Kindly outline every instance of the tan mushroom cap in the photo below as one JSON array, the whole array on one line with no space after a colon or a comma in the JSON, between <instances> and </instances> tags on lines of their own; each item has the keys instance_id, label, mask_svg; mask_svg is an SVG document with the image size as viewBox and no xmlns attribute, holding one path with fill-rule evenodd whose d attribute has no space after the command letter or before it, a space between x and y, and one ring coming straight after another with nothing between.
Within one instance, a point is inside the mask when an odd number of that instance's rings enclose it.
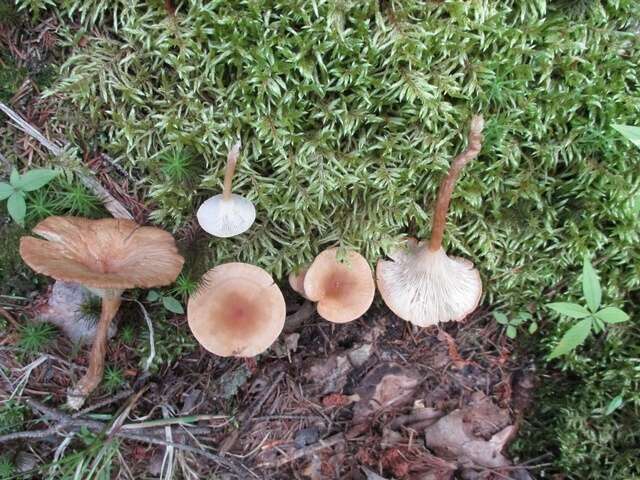
<instances>
[{"instance_id":1,"label":"tan mushroom cap","mask_svg":"<svg viewBox=\"0 0 640 480\"><path fill-rule=\"evenodd\" d=\"M304 281L307 270L304 269L297 273L291 272L288 277L289 283L291 288L296 292L302 296L306 298L306 295L304 291Z\"/></svg>"},{"instance_id":2,"label":"tan mushroom cap","mask_svg":"<svg viewBox=\"0 0 640 480\"><path fill-rule=\"evenodd\" d=\"M170 233L154 227L142 227L130 220L109 218L97 220L74 217L64 217L52 216L39 223L32 231L46 240L23 236L20 241L20 256L36 272L50 276L58 280L79 283L87 287L103 289L147 288L171 284L181 271L185 259L177 251L174 239Z\"/></svg>"},{"instance_id":3,"label":"tan mushroom cap","mask_svg":"<svg viewBox=\"0 0 640 480\"><path fill-rule=\"evenodd\" d=\"M304 294L310 300L317 302L318 313L325 319L335 323L344 323L352 321L363 315L372 304L375 293L375 284L372 271L366 259L356 252L351 251L346 254L345 262L340 262L337 257L338 249L332 248L324 251L317 256L304 277Z\"/></svg>"},{"instance_id":4,"label":"tan mushroom cap","mask_svg":"<svg viewBox=\"0 0 640 480\"><path fill-rule=\"evenodd\" d=\"M200 344L209 351L220 356L252 357L268 349L277 338L283 329L286 315L286 307L284 297L272 278L267 272L256 266L243 263L226 263L209 270L202 279L202 286L188 301L187 314L189 327Z\"/></svg>"},{"instance_id":5,"label":"tan mushroom cap","mask_svg":"<svg viewBox=\"0 0 640 480\"><path fill-rule=\"evenodd\" d=\"M482 295L482 282L478 271L469 260L456 257L448 257L443 249L433 251L425 248L423 242L419 243L414 239L408 239L406 247L390 254L392 261L380 260L377 265L376 274L378 288L387 306L399 317L416 325L424 327L450 321L461 321L477 307Z\"/></svg>"}]
</instances>

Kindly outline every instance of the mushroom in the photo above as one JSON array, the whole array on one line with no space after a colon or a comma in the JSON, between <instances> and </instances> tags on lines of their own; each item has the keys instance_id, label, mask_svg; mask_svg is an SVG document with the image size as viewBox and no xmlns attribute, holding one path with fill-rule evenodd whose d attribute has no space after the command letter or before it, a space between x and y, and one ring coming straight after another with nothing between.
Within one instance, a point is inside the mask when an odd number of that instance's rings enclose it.
<instances>
[{"instance_id":1,"label":"mushroom","mask_svg":"<svg viewBox=\"0 0 640 480\"><path fill-rule=\"evenodd\" d=\"M348 252L344 262L340 262L337 257L338 248L330 248L320 253L302 276L303 287L302 295L312 301L317 302L318 313L326 320L336 323L344 323L352 321L363 315L372 304L375 293L375 285L372 271L366 259L356 252L352 251ZM300 285L300 277L295 277L290 282L294 289Z\"/></svg>"},{"instance_id":2,"label":"mushroom","mask_svg":"<svg viewBox=\"0 0 640 480\"><path fill-rule=\"evenodd\" d=\"M219 356L253 357L269 348L277 338L283 328L286 315L286 307L284 297L272 278L267 272L256 266L243 263L226 263L213 268L204 275L199 290L188 300L187 315L189 327L197 340L205 349Z\"/></svg>"},{"instance_id":3,"label":"mushroom","mask_svg":"<svg viewBox=\"0 0 640 480\"><path fill-rule=\"evenodd\" d=\"M20 239L20 256L36 272L53 277L57 280L82 284L102 298L101 314L89 359L89 366L85 375L69 393L68 404L75 409L80 408L88 396L98 385L102 379L108 329L120 306L122 292L129 288L147 288L171 284L181 271L184 259L179 255L172 235L160 229L152 227L142 227L132 221L124 219L110 219L90 220L85 218L52 216L38 223L32 231L45 240L27 236Z\"/></svg>"},{"instance_id":4,"label":"mushroom","mask_svg":"<svg viewBox=\"0 0 640 480\"><path fill-rule=\"evenodd\" d=\"M248 230L255 221L256 213L254 205L247 199L239 195L231 193L232 181L238 159L241 143L237 142L228 154L223 190L223 193L209 198L200 206L197 212L197 218L200 225L203 229L212 235L224 238L236 236Z\"/></svg>"},{"instance_id":5,"label":"mushroom","mask_svg":"<svg viewBox=\"0 0 640 480\"><path fill-rule=\"evenodd\" d=\"M429 242L419 242L414 239L408 239L406 248L395 251L389 255L392 261L380 260L377 265L377 284L383 299L390 309L400 317L416 325L424 327L447 321L461 321L478 306L482 292L482 283L479 273L469 260L456 257L448 257L442 247L442 243L448 208L455 183L463 167L480 153L482 139L483 117L474 115L471 122L467 149L455 158L446 177L441 184L436 203L431 237Z\"/></svg>"},{"instance_id":6,"label":"mushroom","mask_svg":"<svg viewBox=\"0 0 640 480\"><path fill-rule=\"evenodd\" d=\"M289 284L292 289L303 297L307 298L304 291L304 281L307 270L303 269L297 273L291 272L288 277Z\"/></svg>"}]
</instances>

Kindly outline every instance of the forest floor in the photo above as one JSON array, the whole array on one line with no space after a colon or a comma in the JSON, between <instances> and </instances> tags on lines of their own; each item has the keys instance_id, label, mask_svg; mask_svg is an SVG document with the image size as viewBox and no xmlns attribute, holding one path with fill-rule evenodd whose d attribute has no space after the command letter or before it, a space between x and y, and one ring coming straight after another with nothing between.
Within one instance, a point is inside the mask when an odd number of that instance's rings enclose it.
<instances>
[{"instance_id":1,"label":"forest floor","mask_svg":"<svg viewBox=\"0 0 640 480\"><path fill-rule=\"evenodd\" d=\"M4 398L18 392L15 398L30 407L29 429L4 446L13 458L22 458L21 468L42 474L52 468L67 437L69 451L76 449L100 470L107 468L104 456L117 462L108 466L114 478L167 476L167 469L181 471L184 478L438 479L530 478L526 470L541 467L543 458L526 462L509 458L505 446L514 439L532 400L535 383L534 371L514 355L502 330L480 309L464 323L416 330L379 305L365 317L345 325L333 325L316 316L313 306L291 302L286 331L272 348L258 359L220 359L197 347L149 375L141 369L139 354L118 335L112 340L107 356L109 363L123 370L126 380L119 387L94 395L81 413L72 415L63 408L68 386L82 374L87 354L61 335L44 350L28 357L12 346L20 343L17 316L29 318L47 303L46 292L10 314L6 308L0 312L13 324L0 338L0 362L4 373L0 393ZM174 316L169 322L178 331L188 331L184 316ZM124 317L134 314L125 308Z\"/></svg>"}]
</instances>

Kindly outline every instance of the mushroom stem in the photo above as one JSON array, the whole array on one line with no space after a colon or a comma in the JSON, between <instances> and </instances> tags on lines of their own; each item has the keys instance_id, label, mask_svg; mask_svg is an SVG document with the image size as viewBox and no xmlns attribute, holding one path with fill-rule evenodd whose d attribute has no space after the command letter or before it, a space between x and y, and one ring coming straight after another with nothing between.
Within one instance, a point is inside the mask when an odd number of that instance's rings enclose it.
<instances>
[{"instance_id":1,"label":"mushroom stem","mask_svg":"<svg viewBox=\"0 0 640 480\"><path fill-rule=\"evenodd\" d=\"M478 155L481 149L482 143L482 130L485 123L481 115L474 115L471 120L467 149L456 157L453 161L447 176L442 182L439 190L435 208L431 237L427 248L432 251L436 251L441 248L446 224L446 218L454 186L459 175L464 166Z\"/></svg>"},{"instance_id":2,"label":"mushroom stem","mask_svg":"<svg viewBox=\"0 0 640 480\"><path fill-rule=\"evenodd\" d=\"M239 140L232 148L228 155L224 181L223 192L223 199L228 201L231 197L231 193L232 181L234 174L238 158L241 145Z\"/></svg>"},{"instance_id":3,"label":"mushroom stem","mask_svg":"<svg viewBox=\"0 0 640 480\"><path fill-rule=\"evenodd\" d=\"M103 297L102 302L101 315L97 327L95 337L89 359L89 366L85 374L68 396L68 405L74 409L79 409L90 394L99 384L103 375L108 331L109 327L119 308L121 303L120 295L110 297Z\"/></svg>"}]
</instances>

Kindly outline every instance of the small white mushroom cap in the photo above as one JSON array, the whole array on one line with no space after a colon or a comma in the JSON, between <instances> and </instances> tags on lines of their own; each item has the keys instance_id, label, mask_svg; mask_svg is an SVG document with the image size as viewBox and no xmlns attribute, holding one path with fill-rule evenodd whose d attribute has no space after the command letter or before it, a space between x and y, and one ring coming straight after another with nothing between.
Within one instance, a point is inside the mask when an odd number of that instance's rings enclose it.
<instances>
[{"instance_id":1,"label":"small white mushroom cap","mask_svg":"<svg viewBox=\"0 0 640 480\"><path fill-rule=\"evenodd\" d=\"M212 235L224 238L236 236L248 230L254 222L256 217L256 211L254 206L250 201L243 197L235 194L231 194L229 199L225 199L222 193L208 199L200 206L197 212L197 218L200 225L205 231Z\"/></svg>"},{"instance_id":2,"label":"small white mushroom cap","mask_svg":"<svg viewBox=\"0 0 640 480\"><path fill-rule=\"evenodd\" d=\"M228 155L224 182L223 193L207 199L199 208L197 212L197 218L201 227L210 234L219 237L226 238L236 236L248 230L254 222L256 217L256 211L254 206L247 198L231 193L232 181L240 150L240 141L232 147Z\"/></svg>"},{"instance_id":3,"label":"small white mushroom cap","mask_svg":"<svg viewBox=\"0 0 640 480\"><path fill-rule=\"evenodd\" d=\"M377 266L376 273L378 288L385 302L393 312L401 318L418 326L425 327L442 322L461 321L478 306L482 293L482 282L478 271L474 268L473 263L465 259L454 257L448 257L443 249L431 250L411 238L407 243L407 248L399 249L391 254L392 261L380 260Z\"/></svg>"}]
</instances>

